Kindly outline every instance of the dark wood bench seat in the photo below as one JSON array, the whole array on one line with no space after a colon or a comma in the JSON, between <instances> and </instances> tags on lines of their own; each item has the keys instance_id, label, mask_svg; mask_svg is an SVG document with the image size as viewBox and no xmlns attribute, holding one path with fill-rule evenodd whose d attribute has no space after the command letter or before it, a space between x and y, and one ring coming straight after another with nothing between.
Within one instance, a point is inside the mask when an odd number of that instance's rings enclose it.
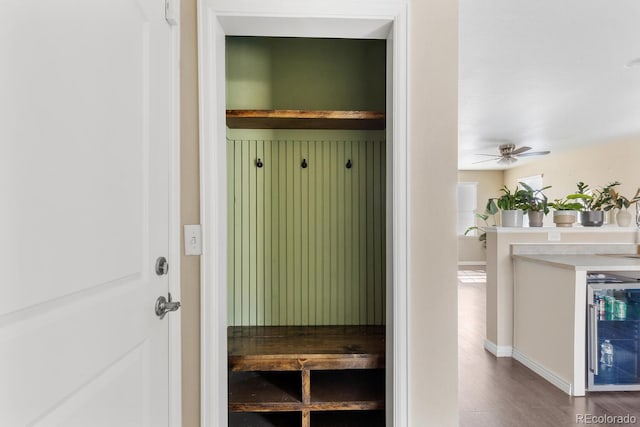
<instances>
[{"instance_id":1,"label":"dark wood bench seat","mask_svg":"<svg viewBox=\"0 0 640 427\"><path fill-rule=\"evenodd\" d=\"M230 371L281 371L311 369L369 369L384 368L385 358L385 326L292 326L252 327L228 327L228 361Z\"/></svg>"},{"instance_id":2,"label":"dark wood bench seat","mask_svg":"<svg viewBox=\"0 0 640 427\"><path fill-rule=\"evenodd\" d=\"M269 421L275 419L267 413L299 413L295 426L323 425L323 421L342 413L345 425L350 425L349 419L361 420L365 417L371 425L384 425L385 383L385 326L300 326L264 327L228 327L229 407L231 425L249 425L263 426L276 425ZM251 418L256 423L246 421Z\"/></svg>"}]
</instances>

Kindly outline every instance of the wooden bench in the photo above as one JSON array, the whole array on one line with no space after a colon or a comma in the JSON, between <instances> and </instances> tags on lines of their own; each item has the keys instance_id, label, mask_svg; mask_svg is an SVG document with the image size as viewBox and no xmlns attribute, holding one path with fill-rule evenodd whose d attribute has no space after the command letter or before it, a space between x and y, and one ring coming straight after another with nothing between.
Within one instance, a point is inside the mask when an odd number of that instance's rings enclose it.
<instances>
[{"instance_id":1,"label":"wooden bench","mask_svg":"<svg viewBox=\"0 0 640 427\"><path fill-rule=\"evenodd\" d=\"M333 425L347 426L351 425L384 426L385 382L385 326L285 326L281 327L228 327L229 406L229 426L292 426L313 427Z\"/></svg>"}]
</instances>

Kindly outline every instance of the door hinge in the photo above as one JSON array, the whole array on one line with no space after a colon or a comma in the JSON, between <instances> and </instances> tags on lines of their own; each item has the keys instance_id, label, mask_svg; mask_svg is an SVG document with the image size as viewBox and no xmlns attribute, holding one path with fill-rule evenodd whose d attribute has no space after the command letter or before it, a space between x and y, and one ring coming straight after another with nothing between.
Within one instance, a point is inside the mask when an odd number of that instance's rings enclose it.
<instances>
[{"instance_id":1,"label":"door hinge","mask_svg":"<svg viewBox=\"0 0 640 427\"><path fill-rule=\"evenodd\" d=\"M178 12L176 6L175 0L165 0L165 20L169 25L174 26L178 24Z\"/></svg>"}]
</instances>

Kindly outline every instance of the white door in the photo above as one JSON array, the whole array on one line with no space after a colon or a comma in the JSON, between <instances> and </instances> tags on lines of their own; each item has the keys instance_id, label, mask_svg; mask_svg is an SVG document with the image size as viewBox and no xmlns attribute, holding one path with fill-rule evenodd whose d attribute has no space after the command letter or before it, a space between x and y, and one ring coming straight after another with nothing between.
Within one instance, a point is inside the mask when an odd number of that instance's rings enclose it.
<instances>
[{"instance_id":1,"label":"white door","mask_svg":"<svg viewBox=\"0 0 640 427\"><path fill-rule=\"evenodd\" d=\"M168 426L168 316L161 321L154 312L156 297L168 294L168 278L155 274L154 265L158 256L168 256L168 200L169 152L172 129L172 28L164 20L164 0L2 0L0 15L0 426Z\"/></svg>"}]
</instances>

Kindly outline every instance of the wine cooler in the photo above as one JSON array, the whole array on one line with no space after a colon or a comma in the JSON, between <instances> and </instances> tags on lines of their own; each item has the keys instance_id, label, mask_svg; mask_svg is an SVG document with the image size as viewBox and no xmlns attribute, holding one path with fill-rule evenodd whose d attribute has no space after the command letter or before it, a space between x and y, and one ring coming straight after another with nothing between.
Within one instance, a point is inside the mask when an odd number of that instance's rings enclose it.
<instances>
[{"instance_id":1,"label":"wine cooler","mask_svg":"<svg viewBox=\"0 0 640 427\"><path fill-rule=\"evenodd\" d=\"M640 390L640 283L635 279L611 275L596 274L589 275L587 300L588 318L587 361L588 391Z\"/></svg>"}]
</instances>

